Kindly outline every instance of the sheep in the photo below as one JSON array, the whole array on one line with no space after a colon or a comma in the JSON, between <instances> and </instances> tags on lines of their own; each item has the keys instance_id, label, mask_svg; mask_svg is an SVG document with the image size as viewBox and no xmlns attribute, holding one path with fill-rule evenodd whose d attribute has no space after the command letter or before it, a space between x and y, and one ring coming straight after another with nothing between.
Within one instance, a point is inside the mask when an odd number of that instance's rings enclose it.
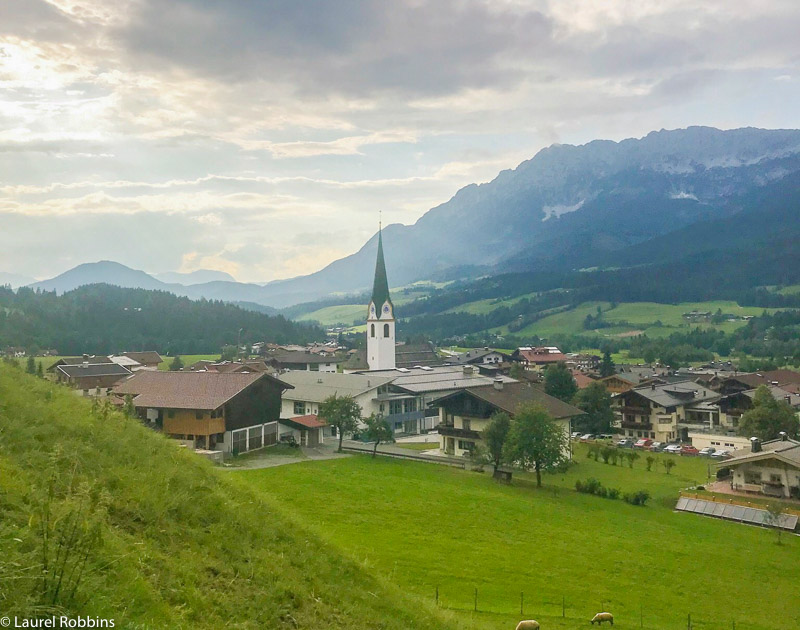
<instances>
[{"instance_id":1,"label":"sheep","mask_svg":"<svg viewBox=\"0 0 800 630\"><path fill-rule=\"evenodd\" d=\"M600 626L604 621L608 621L613 627L614 623L613 616L610 612L600 612L595 615L590 622L593 626L595 622Z\"/></svg>"},{"instance_id":2,"label":"sheep","mask_svg":"<svg viewBox=\"0 0 800 630\"><path fill-rule=\"evenodd\" d=\"M540 625L537 621L533 620L524 620L520 621L516 627L516 630L539 630Z\"/></svg>"}]
</instances>

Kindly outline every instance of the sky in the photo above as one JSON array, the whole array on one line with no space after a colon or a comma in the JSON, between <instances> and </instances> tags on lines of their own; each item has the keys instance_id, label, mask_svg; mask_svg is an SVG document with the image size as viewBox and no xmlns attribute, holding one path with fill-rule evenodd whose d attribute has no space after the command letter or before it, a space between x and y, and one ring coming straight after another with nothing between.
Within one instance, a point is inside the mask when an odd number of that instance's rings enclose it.
<instances>
[{"instance_id":1,"label":"sky","mask_svg":"<svg viewBox=\"0 0 800 630\"><path fill-rule=\"evenodd\" d=\"M468 184L487 181L551 144L640 137L653 130L690 126L793 128L800 127L800 3L793 0L227 0L0 0L0 271L44 279L84 262L111 260L151 272L217 269L250 283L307 274L360 248L382 222L409 224Z\"/></svg>"}]
</instances>

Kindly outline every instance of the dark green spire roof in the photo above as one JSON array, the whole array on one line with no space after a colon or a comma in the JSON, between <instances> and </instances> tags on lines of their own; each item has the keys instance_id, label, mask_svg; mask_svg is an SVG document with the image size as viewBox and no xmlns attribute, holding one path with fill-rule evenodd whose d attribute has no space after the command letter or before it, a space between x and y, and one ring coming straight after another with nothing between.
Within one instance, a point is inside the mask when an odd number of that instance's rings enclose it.
<instances>
[{"instance_id":1,"label":"dark green spire roof","mask_svg":"<svg viewBox=\"0 0 800 630\"><path fill-rule=\"evenodd\" d=\"M390 296L383 251L382 238L382 232L379 228L379 235L377 256L372 297L372 301L378 309L387 301L391 304L391 300Z\"/></svg>"}]
</instances>

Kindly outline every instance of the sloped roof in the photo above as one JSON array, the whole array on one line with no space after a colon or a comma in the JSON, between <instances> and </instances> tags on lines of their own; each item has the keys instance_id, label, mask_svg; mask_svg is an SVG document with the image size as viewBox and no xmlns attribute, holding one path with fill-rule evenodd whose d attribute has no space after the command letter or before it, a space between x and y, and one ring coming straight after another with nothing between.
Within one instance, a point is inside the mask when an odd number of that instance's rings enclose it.
<instances>
[{"instance_id":1,"label":"sloped roof","mask_svg":"<svg viewBox=\"0 0 800 630\"><path fill-rule=\"evenodd\" d=\"M162 362L163 360L159 353L155 351L144 351L140 352L125 352L121 354L132 359L143 365L156 365Z\"/></svg>"},{"instance_id":2,"label":"sloped roof","mask_svg":"<svg viewBox=\"0 0 800 630\"><path fill-rule=\"evenodd\" d=\"M119 376L123 377L132 373L123 366L110 362L109 363L89 364L82 363L74 365L60 365L57 369L71 378L97 377L108 376Z\"/></svg>"},{"instance_id":3,"label":"sloped roof","mask_svg":"<svg viewBox=\"0 0 800 630\"><path fill-rule=\"evenodd\" d=\"M469 387L439 399L433 405L439 407L441 402L462 394L466 394L482 400L499 409L513 415L519 409L520 405L531 403L539 404L552 416L557 419L569 418L585 414L582 410L547 394L541 388L527 383L516 382L512 383L504 383L502 389L497 389L494 384L475 387Z\"/></svg>"},{"instance_id":4,"label":"sloped roof","mask_svg":"<svg viewBox=\"0 0 800 630\"><path fill-rule=\"evenodd\" d=\"M400 344L395 347L395 365L399 368L409 368L417 366L442 366L444 362L441 357L437 354L433 345L429 343L422 343L420 344Z\"/></svg>"},{"instance_id":5,"label":"sloped roof","mask_svg":"<svg viewBox=\"0 0 800 630\"><path fill-rule=\"evenodd\" d=\"M62 357L50 366L47 370L49 372L55 371L55 369L62 365L77 365L86 362L93 364L108 363L112 363L111 359L107 356L103 355L92 355L85 358L83 356L79 357Z\"/></svg>"},{"instance_id":6,"label":"sloped roof","mask_svg":"<svg viewBox=\"0 0 800 630\"><path fill-rule=\"evenodd\" d=\"M683 382L641 386L615 396L624 396L633 392L661 407L670 407L719 400L720 394L695 382L688 380Z\"/></svg>"},{"instance_id":7,"label":"sloped roof","mask_svg":"<svg viewBox=\"0 0 800 630\"><path fill-rule=\"evenodd\" d=\"M392 377L392 390L402 390L409 393L418 394L429 392L441 392L470 387L491 384L495 377L489 377L482 375L474 366L450 366L424 367L418 368L400 368L392 370L370 371L366 374ZM497 376L505 382L515 382L515 380L505 376ZM465 367L470 372L465 374Z\"/></svg>"},{"instance_id":8,"label":"sloped roof","mask_svg":"<svg viewBox=\"0 0 800 630\"><path fill-rule=\"evenodd\" d=\"M284 352L272 352L265 355L265 361L272 361L282 364L308 364L331 363L337 363L342 360L335 356L327 356L320 354L303 351L288 351Z\"/></svg>"},{"instance_id":9,"label":"sloped roof","mask_svg":"<svg viewBox=\"0 0 800 630\"><path fill-rule=\"evenodd\" d=\"M392 304L389 289L383 250L382 237L382 232L379 228L379 234L375 273L371 300L376 306L377 310L386 302Z\"/></svg>"},{"instance_id":10,"label":"sloped roof","mask_svg":"<svg viewBox=\"0 0 800 630\"><path fill-rule=\"evenodd\" d=\"M750 461L755 461L774 457L800 468L800 442L788 438L784 440L779 439L762 442L761 447L761 451L730 458L718 464L726 466L736 465Z\"/></svg>"},{"instance_id":11,"label":"sloped roof","mask_svg":"<svg viewBox=\"0 0 800 630\"><path fill-rule=\"evenodd\" d=\"M295 417L287 419L281 419L280 422L298 425L304 428L319 428L328 426L328 423L322 420L315 414Z\"/></svg>"},{"instance_id":12,"label":"sloped roof","mask_svg":"<svg viewBox=\"0 0 800 630\"><path fill-rule=\"evenodd\" d=\"M379 376L368 374L349 374L328 372L290 371L281 375L282 380L294 387L293 391L285 393L283 398L289 400L297 400L311 402L321 402L333 394L341 396L348 395L355 397L375 389L392 381L393 377Z\"/></svg>"},{"instance_id":13,"label":"sloped roof","mask_svg":"<svg viewBox=\"0 0 800 630\"><path fill-rule=\"evenodd\" d=\"M293 387L265 373L229 373L225 374L214 372L167 372L139 371L114 388L114 393L121 395L133 395L135 407L186 409L215 410L261 379L270 379L285 388Z\"/></svg>"}]
</instances>

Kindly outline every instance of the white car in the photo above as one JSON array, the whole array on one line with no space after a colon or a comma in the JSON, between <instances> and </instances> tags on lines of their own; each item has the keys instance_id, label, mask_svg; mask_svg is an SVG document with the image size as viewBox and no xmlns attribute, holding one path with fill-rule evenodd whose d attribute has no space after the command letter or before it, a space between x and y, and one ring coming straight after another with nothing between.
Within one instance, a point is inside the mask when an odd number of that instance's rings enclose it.
<instances>
[{"instance_id":1,"label":"white car","mask_svg":"<svg viewBox=\"0 0 800 630\"><path fill-rule=\"evenodd\" d=\"M677 444L671 444L667 446L666 446L663 451L665 453L675 454L679 454L681 451L681 446Z\"/></svg>"},{"instance_id":2,"label":"white car","mask_svg":"<svg viewBox=\"0 0 800 630\"><path fill-rule=\"evenodd\" d=\"M733 456L731 454L729 451L725 450L718 450L709 455L713 458L720 459L727 459Z\"/></svg>"}]
</instances>

